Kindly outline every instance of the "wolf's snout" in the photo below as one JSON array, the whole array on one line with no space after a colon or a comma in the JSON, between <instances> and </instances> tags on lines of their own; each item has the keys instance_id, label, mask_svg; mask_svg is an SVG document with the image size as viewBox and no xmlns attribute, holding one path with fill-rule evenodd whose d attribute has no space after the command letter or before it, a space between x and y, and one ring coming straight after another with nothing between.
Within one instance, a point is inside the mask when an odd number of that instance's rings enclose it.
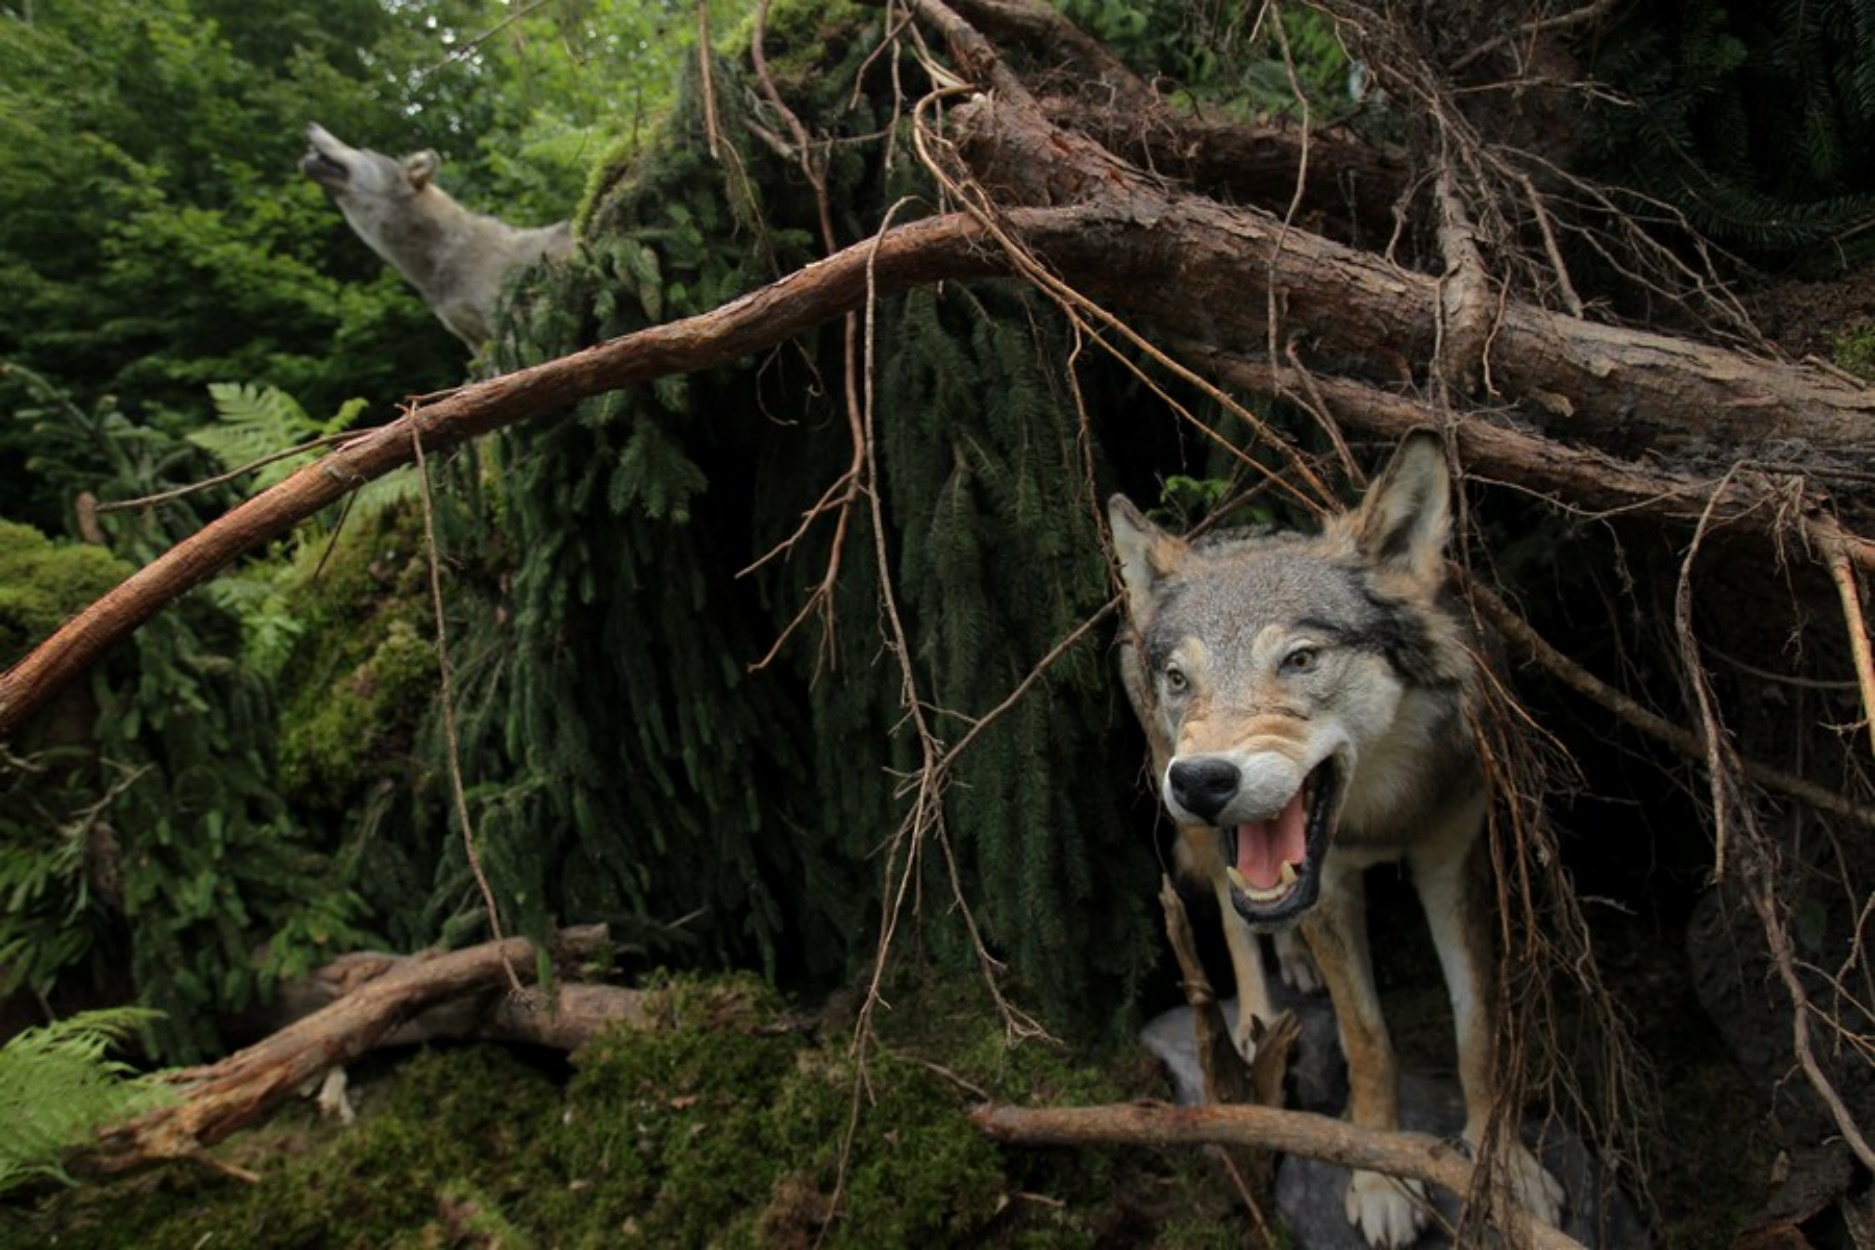
<instances>
[{"instance_id":1,"label":"wolf's snout","mask_svg":"<svg viewBox=\"0 0 1875 1250\"><path fill-rule=\"evenodd\" d=\"M1241 775L1237 766L1229 761L1215 757L1203 757L1191 760L1174 762L1168 770L1168 785L1172 798L1178 806L1202 820L1215 821L1237 793L1241 782Z\"/></svg>"}]
</instances>

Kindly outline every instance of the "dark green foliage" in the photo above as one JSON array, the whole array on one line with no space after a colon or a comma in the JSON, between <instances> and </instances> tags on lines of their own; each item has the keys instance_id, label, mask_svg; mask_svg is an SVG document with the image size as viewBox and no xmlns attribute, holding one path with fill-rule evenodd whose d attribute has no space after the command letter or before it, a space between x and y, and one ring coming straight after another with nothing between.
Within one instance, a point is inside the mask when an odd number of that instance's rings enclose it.
<instances>
[{"instance_id":1,"label":"dark green foliage","mask_svg":"<svg viewBox=\"0 0 1875 1250\"><path fill-rule=\"evenodd\" d=\"M984 292L914 293L894 308L884 336L897 347L882 369L880 385L893 416L881 432L899 541L897 580L913 632L925 699L959 716L938 730L951 739L1013 690L1035 664L1107 600L1108 576L1096 519L1100 496L1083 468L1074 408L1048 362L1065 358L1068 349L1047 320L1029 321L1026 297L994 288ZM1121 750L1103 634L1087 636L1057 662L1043 682L980 740L959 775L950 806L974 901L981 901L989 933L1056 1005L1125 1002L1142 950L1102 939L1150 932L1140 922L1150 895L1150 873L1127 849L1126 795L1137 779Z\"/></svg>"},{"instance_id":2,"label":"dark green foliage","mask_svg":"<svg viewBox=\"0 0 1875 1250\"><path fill-rule=\"evenodd\" d=\"M1294 79L1265 9L1212 0L1065 0L1060 5L1071 21L1103 43L1142 76L1166 91L1246 114L1301 114L1295 94L1298 82L1308 98L1313 123L1322 125L1353 105L1347 93L1348 58L1331 18L1304 6L1286 7L1277 12L1294 66Z\"/></svg>"},{"instance_id":3,"label":"dark green foliage","mask_svg":"<svg viewBox=\"0 0 1875 1250\"><path fill-rule=\"evenodd\" d=\"M142 1002L166 1013L151 1031L164 1056L182 1062L217 1048L215 1015L249 1006L271 981L364 941L357 898L312 847L273 786L275 708L268 679L243 661L241 621L207 597L197 595L151 620L94 677L81 702L40 720L25 746L54 745L57 755L11 764L0 784L32 800L0 810L8 909L0 919L0 952L28 951L31 958L6 961L5 994L25 987L44 997L82 962L127 964ZM146 496L207 474L201 454L184 441L135 424L110 406L92 410L31 377L37 404L16 414L31 425L35 472L64 490L91 487L102 501ZM198 527L213 494L180 500L166 509L107 513L98 518L109 551L139 563Z\"/></svg>"},{"instance_id":4,"label":"dark green foliage","mask_svg":"<svg viewBox=\"0 0 1875 1250\"><path fill-rule=\"evenodd\" d=\"M1828 269L1867 254L1870 223L1875 221L1875 5L1866 0L1660 0L1630 9L1597 49L1595 72L1635 98L1637 105L1605 108L1585 136L1597 144L1607 172L1678 209L1703 234L1764 259L1804 257Z\"/></svg>"}]
</instances>

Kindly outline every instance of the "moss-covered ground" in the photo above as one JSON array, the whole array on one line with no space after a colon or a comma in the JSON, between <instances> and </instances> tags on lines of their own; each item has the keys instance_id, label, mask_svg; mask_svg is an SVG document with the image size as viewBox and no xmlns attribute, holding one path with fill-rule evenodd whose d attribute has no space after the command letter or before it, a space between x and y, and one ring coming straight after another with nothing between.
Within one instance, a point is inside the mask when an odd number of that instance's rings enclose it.
<instances>
[{"instance_id":1,"label":"moss-covered ground","mask_svg":"<svg viewBox=\"0 0 1875 1250\"><path fill-rule=\"evenodd\" d=\"M565 1061L491 1045L436 1049L373 1061L354 1085L360 1117L350 1128L319 1123L308 1108L296 1107L218 1147L217 1157L260 1175L252 1184L203 1166L176 1165L111 1185L87 1187L0 1209L0 1247L199 1247L1005 1246L1242 1245L1244 1226L1204 1158L1097 1149L1045 1150L1000 1147L977 1134L965 1116L984 1097L1039 1102L1091 1102L1159 1094L1156 1071L1136 1058L1089 1055L1034 1041L1010 1046L1000 1019L970 984L900 989L861 1074L853 1058L851 1018L837 1009L799 1016L750 980L673 983L659 992L652 1030L609 1034Z\"/></svg>"}]
</instances>

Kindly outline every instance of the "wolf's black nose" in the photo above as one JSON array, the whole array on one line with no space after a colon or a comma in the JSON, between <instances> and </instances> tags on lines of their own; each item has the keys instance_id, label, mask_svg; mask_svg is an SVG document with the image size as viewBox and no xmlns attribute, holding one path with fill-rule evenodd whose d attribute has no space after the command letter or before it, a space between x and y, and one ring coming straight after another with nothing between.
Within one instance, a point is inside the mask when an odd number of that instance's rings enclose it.
<instances>
[{"instance_id":1,"label":"wolf's black nose","mask_svg":"<svg viewBox=\"0 0 1875 1250\"><path fill-rule=\"evenodd\" d=\"M1240 770L1229 761L1213 757L1201 757L1174 763L1167 772L1172 796L1187 812L1206 820L1213 820L1236 794L1240 784Z\"/></svg>"}]
</instances>

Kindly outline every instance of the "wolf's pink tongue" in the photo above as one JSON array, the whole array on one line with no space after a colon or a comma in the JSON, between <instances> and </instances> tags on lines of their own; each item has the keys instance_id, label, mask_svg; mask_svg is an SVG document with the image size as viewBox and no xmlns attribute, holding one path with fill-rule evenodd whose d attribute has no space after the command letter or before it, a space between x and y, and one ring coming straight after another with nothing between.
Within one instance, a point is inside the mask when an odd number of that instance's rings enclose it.
<instances>
[{"instance_id":1,"label":"wolf's pink tongue","mask_svg":"<svg viewBox=\"0 0 1875 1250\"><path fill-rule=\"evenodd\" d=\"M1237 827L1237 870L1251 886L1264 891L1278 886L1283 863L1298 865L1306 858L1305 808L1303 794L1299 791L1273 820L1247 822Z\"/></svg>"}]
</instances>

